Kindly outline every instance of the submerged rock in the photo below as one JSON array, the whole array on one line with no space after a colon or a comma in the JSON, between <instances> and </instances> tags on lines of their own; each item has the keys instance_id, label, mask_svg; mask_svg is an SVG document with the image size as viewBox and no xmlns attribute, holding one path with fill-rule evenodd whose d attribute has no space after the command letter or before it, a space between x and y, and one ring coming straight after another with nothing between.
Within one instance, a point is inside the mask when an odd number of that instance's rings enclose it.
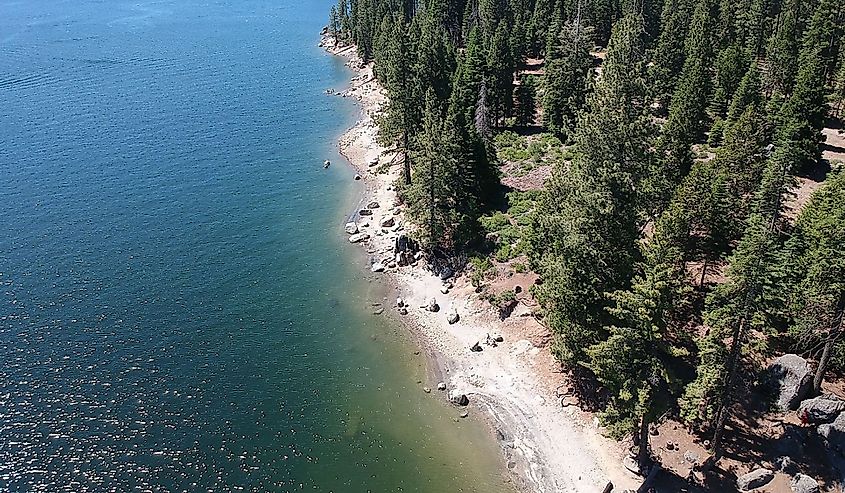
<instances>
[{"instance_id":1,"label":"submerged rock","mask_svg":"<svg viewBox=\"0 0 845 493\"><path fill-rule=\"evenodd\" d=\"M437 389L440 391L445 391L446 389L446 384L443 382L439 382L437 386Z\"/></svg>"}]
</instances>

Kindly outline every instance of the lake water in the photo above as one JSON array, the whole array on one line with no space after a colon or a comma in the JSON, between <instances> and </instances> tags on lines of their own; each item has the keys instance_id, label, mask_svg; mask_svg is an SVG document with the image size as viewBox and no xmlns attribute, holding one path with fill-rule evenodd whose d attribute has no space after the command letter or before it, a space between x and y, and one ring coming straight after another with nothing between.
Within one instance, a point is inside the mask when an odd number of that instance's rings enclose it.
<instances>
[{"instance_id":1,"label":"lake water","mask_svg":"<svg viewBox=\"0 0 845 493\"><path fill-rule=\"evenodd\" d=\"M343 88L351 73L315 46L331 2L248 0L196 1L0 0L0 395L0 491L284 491L385 492L511 491L502 479L496 446L482 424L472 419L454 422L458 411L420 389L426 362L395 320L373 315L369 303L382 301L386 289L368 279L361 254L345 241L341 225L361 190L346 166L321 167L325 158L340 162L334 142L357 117L352 102L322 94L328 88Z\"/></svg>"}]
</instances>

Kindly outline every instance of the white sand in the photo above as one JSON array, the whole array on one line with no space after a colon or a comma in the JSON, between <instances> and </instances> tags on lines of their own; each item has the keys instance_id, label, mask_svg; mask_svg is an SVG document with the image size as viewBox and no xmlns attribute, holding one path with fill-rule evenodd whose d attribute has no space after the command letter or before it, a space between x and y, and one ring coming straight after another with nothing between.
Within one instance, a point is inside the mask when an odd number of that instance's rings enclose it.
<instances>
[{"instance_id":1,"label":"white sand","mask_svg":"<svg viewBox=\"0 0 845 493\"><path fill-rule=\"evenodd\" d=\"M489 306L480 301L465 279L454 280L455 286L448 294L441 294L443 283L421 265L390 268L383 274L393 281L399 294L407 303L409 313L403 318L419 335L441 368L437 377L447 383L448 393L459 392L470 396L470 408L484 412L502 446L504 461L521 490L543 492L601 492L609 480L613 482L615 491L638 487L641 481L622 467L623 450L619 443L600 435L591 415L573 406L564 408L555 394L555 387L565 381L565 377L554 373L554 361L547 347L536 347L520 333L513 333L493 315ZM367 189L362 205L374 200L380 204L371 217L358 218L359 227L372 238L360 244L378 261L392 259L395 238L403 229L403 212L397 209L395 231L378 228L381 217L393 215L396 196L393 185L401 173L401 165L392 165L387 173L379 174L369 164L374 158L387 163L395 156L377 143L377 130L374 119L387 99L372 75L372 66L361 68L353 48L341 49L327 47L328 52L349 58L348 65L357 71L349 90L341 95L359 100L363 116L340 140L340 150L364 179ZM477 341L485 341L487 333L504 335L505 340L496 347L485 346L483 352L470 352L469 347ZM420 308L429 297L435 297L441 308L436 314ZM462 318L454 325L447 324L446 315L453 306Z\"/></svg>"}]
</instances>

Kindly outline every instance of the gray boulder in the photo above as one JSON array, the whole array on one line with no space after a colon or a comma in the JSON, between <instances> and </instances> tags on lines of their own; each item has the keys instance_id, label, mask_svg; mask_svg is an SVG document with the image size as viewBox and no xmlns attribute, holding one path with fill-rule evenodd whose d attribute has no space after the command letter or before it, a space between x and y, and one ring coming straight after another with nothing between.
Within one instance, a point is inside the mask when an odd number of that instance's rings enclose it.
<instances>
[{"instance_id":1,"label":"gray boulder","mask_svg":"<svg viewBox=\"0 0 845 493\"><path fill-rule=\"evenodd\" d=\"M383 217L380 222L380 226L384 228L389 228L394 226L395 222L393 218L394 217Z\"/></svg>"},{"instance_id":2,"label":"gray boulder","mask_svg":"<svg viewBox=\"0 0 845 493\"><path fill-rule=\"evenodd\" d=\"M454 324L458 322L460 318L460 317L456 310L452 309L447 315L447 322L450 324Z\"/></svg>"},{"instance_id":3,"label":"gray boulder","mask_svg":"<svg viewBox=\"0 0 845 493\"><path fill-rule=\"evenodd\" d=\"M369 234L365 233L355 233L357 234L353 234L347 239L352 243L356 243L367 240L370 238Z\"/></svg>"},{"instance_id":4,"label":"gray boulder","mask_svg":"<svg viewBox=\"0 0 845 493\"><path fill-rule=\"evenodd\" d=\"M811 391L813 374L809 363L803 358L794 354L785 354L774 361L767 369L765 373L765 383L776 397L775 407L781 411L795 410L801 401Z\"/></svg>"},{"instance_id":5,"label":"gray boulder","mask_svg":"<svg viewBox=\"0 0 845 493\"><path fill-rule=\"evenodd\" d=\"M450 402L455 405L462 406L467 406L469 403L469 399L465 394L461 393L450 393L449 398Z\"/></svg>"},{"instance_id":6,"label":"gray boulder","mask_svg":"<svg viewBox=\"0 0 845 493\"><path fill-rule=\"evenodd\" d=\"M832 394L826 394L821 396L805 400L800 403L798 410L799 416L805 416L810 423L830 423L843 411L845 411L845 401L838 397Z\"/></svg>"},{"instance_id":7,"label":"gray boulder","mask_svg":"<svg viewBox=\"0 0 845 493\"><path fill-rule=\"evenodd\" d=\"M740 491L750 491L754 489L759 488L769 483L774 477L774 473L767 469L763 468L759 468L737 478L737 486Z\"/></svg>"},{"instance_id":8,"label":"gray boulder","mask_svg":"<svg viewBox=\"0 0 845 493\"><path fill-rule=\"evenodd\" d=\"M832 423L819 425L817 429L819 435L823 437L829 447L840 452L841 454L845 455L845 413L841 413Z\"/></svg>"},{"instance_id":9,"label":"gray boulder","mask_svg":"<svg viewBox=\"0 0 845 493\"><path fill-rule=\"evenodd\" d=\"M427 311L432 312L438 312L440 308L435 298L431 297L426 301L426 305L424 307Z\"/></svg>"},{"instance_id":10,"label":"gray boulder","mask_svg":"<svg viewBox=\"0 0 845 493\"><path fill-rule=\"evenodd\" d=\"M820 489L818 482L809 476L799 473L791 480L790 487L794 493L819 493Z\"/></svg>"}]
</instances>

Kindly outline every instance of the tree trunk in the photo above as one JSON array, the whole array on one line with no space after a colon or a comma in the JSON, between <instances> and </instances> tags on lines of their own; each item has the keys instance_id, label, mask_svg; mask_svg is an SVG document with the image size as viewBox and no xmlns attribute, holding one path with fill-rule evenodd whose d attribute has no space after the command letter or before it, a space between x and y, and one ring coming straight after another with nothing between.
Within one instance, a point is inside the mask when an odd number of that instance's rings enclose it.
<instances>
[{"instance_id":1,"label":"tree trunk","mask_svg":"<svg viewBox=\"0 0 845 493\"><path fill-rule=\"evenodd\" d=\"M411 185L411 168L410 157L408 148L409 144L409 140L407 128L403 132L403 173L404 181L405 185Z\"/></svg>"},{"instance_id":2,"label":"tree trunk","mask_svg":"<svg viewBox=\"0 0 845 493\"><path fill-rule=\"evenodd\" d=\"M644 472L651 461L649 453L649 422L645 416L643 416L640 423L639 435L638 465L640 472Z\"/></svg>"},{"instance_id":3,"label":"tree trunk","mask_svg":"<svg viewBox=\"0 0 845 493\"><path fill-rule=\"evenodd\" d=\"M429 208L429 242L432 249L435 241L435 172L433 159L429 166L430 175L429 190L430 201Z\"/></svg>"},{"instance_id":4,"label":"tree trunk","mask_svg":"<svg viewBox=\"0 0 845 493\"><path fill-rule=\"evenodd\" d=\"M819 395L821 392L821 388L826 370L828 364L831 356L831 351L833 344L833 339L829 338L824 345L823 352L818 364L817 370L816 370L813 382L813 395Z\"/></svg>"},{"instance_id":5,"label":"tree trunk","mask_svg":"<svg viewBox=\"0 0 845 493\"><path fill-rule=\"evenodd\" d=\"M841 294L837 310L837 315L834 319L834 329L828 336L825 342L822 355L819 361L817 369L814 376L813 387L813 394L818 396L821 392L821 388L827 368L829 364L833 347L836 342L842 333L843 319L843 312L845 309L845 294Z\"/></svg>"},{"instance_id":6,"label":"tree trunk","mask_svg":"<svg viewBox=\"0 0 845 493\"><path fill-rule=\"evenodd\" d=\"M705 257L704 262L702 268L701 276L699 286L701 288L703 288L705 281L708 264L708 259L706 258Z\"/></svg>"},{"instance_id":7,"label":"tree trunk","mask_svg":"<svg viewBox=\"0 0 845 493\"><path fill-rule=\"evenodd\" d=\"M733 338L730 355L727 364L727 372L725 384L722 392L721 401L718 409L712 443L712 448L714 459L714 465L721 457L723 452L722 447L722 439L724 428L728 418L729 412L729 408L732 398L732 392L739 366L739 357L745 330L746 318L744 315L737 324L733 334Z\"/></svg>"}]
</instances>

